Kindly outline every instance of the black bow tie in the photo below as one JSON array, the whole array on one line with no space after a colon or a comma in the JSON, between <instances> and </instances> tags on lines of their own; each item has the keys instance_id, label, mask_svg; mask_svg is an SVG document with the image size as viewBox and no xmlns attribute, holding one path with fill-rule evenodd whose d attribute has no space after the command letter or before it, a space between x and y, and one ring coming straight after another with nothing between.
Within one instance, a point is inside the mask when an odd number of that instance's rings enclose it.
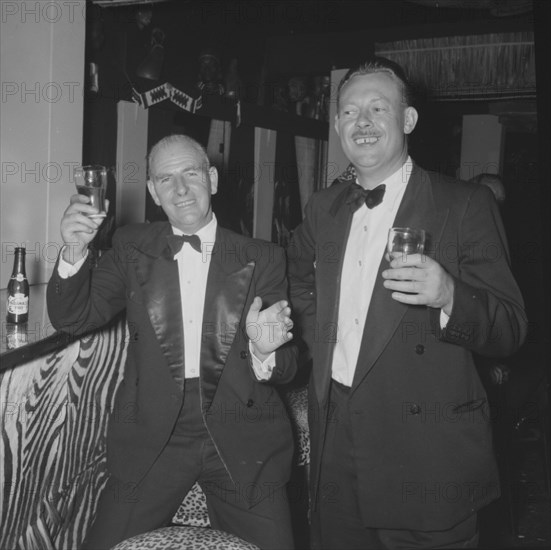
<instances>
[{"instance_id":1,"label":"black bow tie","mask_svg":"<svg viewBox=\"0 0 551 550\"><path fill-rule=\"evenodd\" d=\"M192 248L198 252L201 252L201 242L200 238L196 235L168 235L167 238L168 244L170 248L173 255L176 255L181 249L185 242L189 243L192 247Z\"/></svg>"},{"instance_id":2,"label":"black bow tie","mask_svg":"<svg viewBox=\"0 0 551 550\"><path fill-rule=\"evenodd\" d=\"M350 188L346 203L350 205L353 212L360 208L364 202L369 209L373 208L382 202L385 192L386 186L383 184L379 185L371 190L367 190L356 183L353 183Z\"/></svg>"}]
</instances>

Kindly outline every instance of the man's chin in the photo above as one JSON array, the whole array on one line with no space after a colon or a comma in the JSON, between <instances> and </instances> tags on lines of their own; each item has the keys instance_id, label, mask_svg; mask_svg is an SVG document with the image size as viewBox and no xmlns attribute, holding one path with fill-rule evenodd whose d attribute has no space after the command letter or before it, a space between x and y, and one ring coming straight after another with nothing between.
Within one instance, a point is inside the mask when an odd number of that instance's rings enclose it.
<instances>
[{"instance_id":1,"label":"man's chin","mask_svg":"<svg viewBox=\"0 0 551 550\"><path fill-rule=\"evenodd\" d=\"M356 155L349 157L352 164L358 169L368 170L375 169L380 165L379 160L370 155L364 155Z\"/></svg>"}]
</instances>

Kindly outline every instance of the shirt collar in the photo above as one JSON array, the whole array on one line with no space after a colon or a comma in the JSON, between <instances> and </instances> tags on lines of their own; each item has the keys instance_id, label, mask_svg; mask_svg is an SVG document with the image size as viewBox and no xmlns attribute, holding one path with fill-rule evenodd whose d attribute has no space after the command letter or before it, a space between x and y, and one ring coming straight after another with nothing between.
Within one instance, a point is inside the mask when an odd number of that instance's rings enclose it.
<instances>
[{"instance_id":1,"label":"shirt collar","mask_svg":"<svg viewBox=\"0 0 551 550\"><path fill-rule=\"evenodd\" d=\"M413 162L410 156L408 156L404 164L397 170L378 185L384 184L386 187L382 203L387 210L392 210L396 207L396 202L402 195L405 188L406 187L413 169Z\"/></svg>"},{"instance_id":2,"label":"shirt collar","mask_svg":"<svg viewBox=\"0 0 551 550\"><path fill-rule=\"evenodd\" d=\"M215 241L217 226L217 219L214 213L212 213L212 219L204 226L195 233L201 240L201 243L214 243ZM183 235L184 232L172 225L172 230L175 235Z\"/></svg>"}]
</instances>

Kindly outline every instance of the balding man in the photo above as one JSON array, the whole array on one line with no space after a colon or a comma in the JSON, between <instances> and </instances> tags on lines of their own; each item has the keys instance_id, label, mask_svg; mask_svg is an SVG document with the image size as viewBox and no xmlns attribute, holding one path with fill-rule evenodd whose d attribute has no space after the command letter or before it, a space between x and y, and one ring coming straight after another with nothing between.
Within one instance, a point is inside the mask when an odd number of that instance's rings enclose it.
<instances>
[{"instance_id":1,"label":"balding man","mask_svg":"<svg viewBox=\"0 0 551 550\"><path fill-rule=\"evenodd\" d=\"M125 410L131 403L135 412L134 422L109 422L107 460L110 478L99 504L97 516L83 547L90 549L106 549L127 538L168 524L188 491L198 481L206 496L211 525L267 549L287 549L293 546L285 487L290 475L293 446L291 427L283 405L272 385L289 382L295 375L296 365L288 345L274 351L291 339L290 311L287 301L284 251L271 243L247 238L219 227L211 206L211 195L217 192L218 174L210 165L203 146L185 135L172 135L161 140L150 152L148 189L155 203L165 211L169 221L122 226L114 235L113 248L102 256L97 267L86 265L87 248L101 222L88 216L95 211L84 196L74 195L62 219L61 232L65 245L47 290L49 314L55 328L79 334L91 326L102 326L124 310L131 334L124 374L114 410Z\"/></svg>"}]
</instances>

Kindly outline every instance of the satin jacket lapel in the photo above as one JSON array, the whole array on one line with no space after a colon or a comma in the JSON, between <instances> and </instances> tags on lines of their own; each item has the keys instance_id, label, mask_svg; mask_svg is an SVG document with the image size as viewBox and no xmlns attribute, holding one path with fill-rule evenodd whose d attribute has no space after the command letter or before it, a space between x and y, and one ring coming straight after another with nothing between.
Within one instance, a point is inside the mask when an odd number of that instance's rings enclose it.
<instances>
[{"instance_id":1,"label":"satin jacket lapel","mask_svg":"<svg viewBox=\"0 0 551 550\"><path fill-rule=\"evenodd\" d=\"M317 318L325 320L323 324L317 326L317 340L328 344L322 347L322 352L315 362L316 376L313 377L315 390L320 403L324 402L327 396L331 375L333 354L336 342L337 333L341 278L346 245L350 231L353 214L350 208L345 202L347 195L348 185L336 198L329 210L329 216L323 220L324 225L318 239L319 247L316 260L318 304Z\"/></svg>"},{"instance_id":2,"label":"satin jacket lapel","mask_svg":"<svg viewBox=\"0 0 551 550\"><path fill-rule=\"evenodd\" d=\"M166 235L172 234L171 225L167 223L160 232L152 236L150 241L143 244L138 250L142 253L137 255L136 273L141 286L145 305L158 341L163 353L166 358L169 369L175 381L182 389L184 382L184 367L185 361L184 350L183 327L178 267L178 263L173 257L166 243Z\"/></svg>"},{"instance_id":3,"label":"satin jacket lapel","mask_svg":"<svg viewBox=\"0 0 551 550\"><path fill-rule=\"evenodd\" d=\"M210 265L205 296L201 352L201 387L205 404L211 403L230 350L240 328L240 324L250 287L255 267L254 261L244 264L239 258L239 244L232 241L230 234L222 228L218 228Z\"/></svg>"},{"instance_id":4,"label":"satin jacket lapel","mask_svg":"<svg viewBox=\"0 0 551 550\"><path fill-rule=\"evenodd\" d=\"M390 298L390 291L383 287L382 271L389 266L384 256L380 265L367 316L352 388L355 389L361 381L369 372L392 338L408 308L426 306L408 306ZM393 226L401 227L405 226L423 228L427 233L427 255L431 256L430 243L439 241L448 215L448 209L438 211L435 202L429 175L419 167L415 166L394 222Z\"/></svg>"}]
</instances>

